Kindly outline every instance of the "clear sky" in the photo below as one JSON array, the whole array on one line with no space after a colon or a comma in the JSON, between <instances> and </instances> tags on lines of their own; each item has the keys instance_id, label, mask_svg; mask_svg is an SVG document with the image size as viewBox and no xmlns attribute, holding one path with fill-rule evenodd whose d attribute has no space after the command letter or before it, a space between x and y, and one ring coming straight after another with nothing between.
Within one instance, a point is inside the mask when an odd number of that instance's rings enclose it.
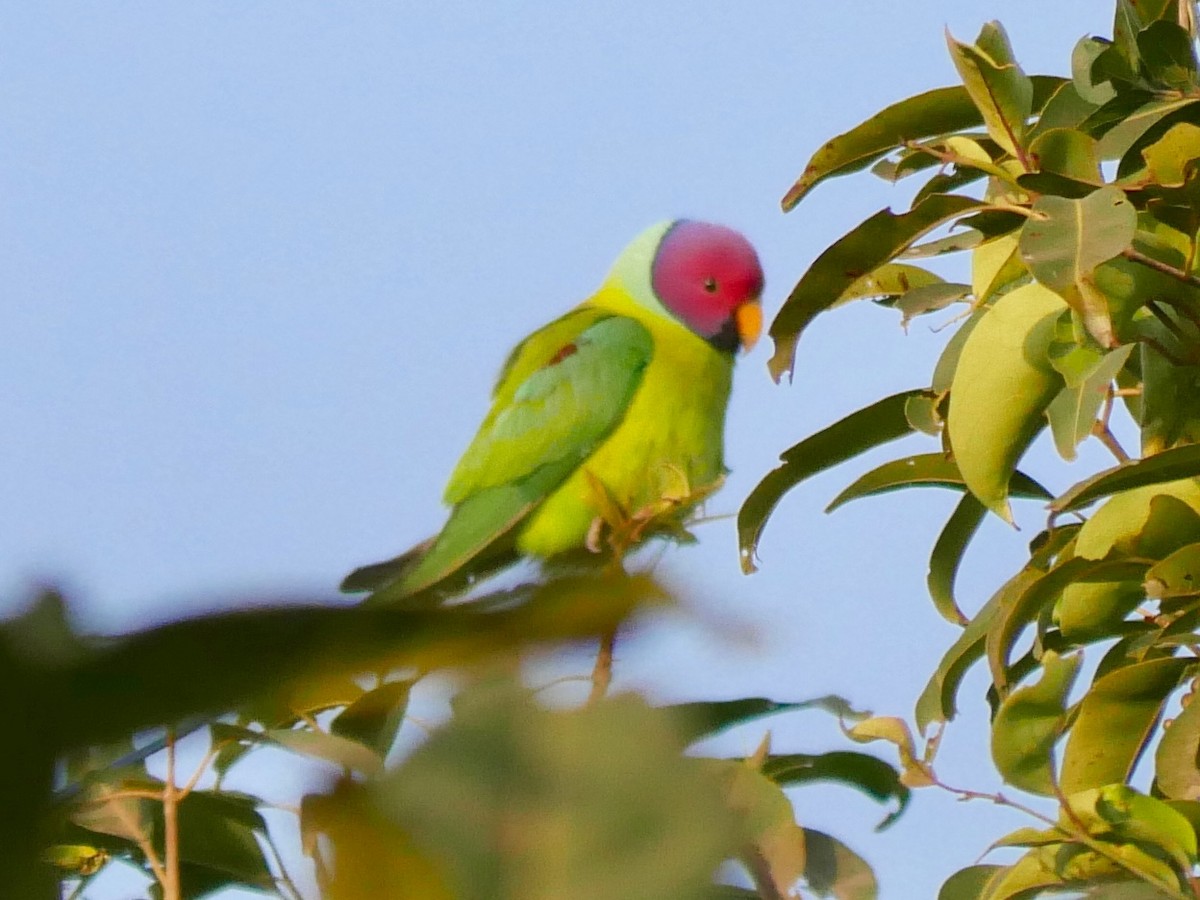
<instances>
[{"instance_id":1,"label":"clear sky","mask_svg":"<svg viewBox=\"0 0 1200 900\"><path fill-rule=\"evenodd\" d=\"M1001 18L1027 71L1066 74L1072 44L1085 33L1110 34L1111 5L1093 0L962 0L921 3L695 2L515 3L72 3L43 0L0 10L0 312L0 510L0 609L11 611L39 578L69 586L85 627L114 632L281 592L327 592L351 566L403 550L441 525L441 484L483 413L494 372L518 338L588 295L625 242L650 222L683 214L738 226L759 246L766 268L768 317L817 253L855 222L905 195L868 176L825 185L787 217L777 203L818 144L899 97L956 81L942 27L969 41L987 19ZM825 518L821 507L868 464L861 461L792 493L766 530L759 575L740 575L731 520L704 526L700 547L668 552L661 569L682 585L692 612L649 626L620 648L616 684L670 699L767 695L783 701L836 692L875 712L906 715L955 630L935 614L924 591L925 557L955 498L937 490L861 501ZM741 361L730 413L727 456L734 473L711 511L731 513L785 447L847 413L900 388L924 386L944 336L918 322L905 339L894 314L865 305L822 319L801 342L794 385L774 386L765 371L769 340ZM975 859L1017 816L923 792L896 827L873 835L881 811L856 793L824 788L796 794L800 822L840 835L876 865L885 898L931 898L945 875ZM966 715L948 731L938 771L953 784L994 790L990 768L970 762L987 750L979 672L962 692ZM1022 535L986 526L1012 552L970 555L961 598L973 610L1019 557L1041 514L1027 509ZM813 713L772 721L777 751L821 751L845 746L831 723ZM728 736L726 752L749 752L761 727ZM1042 467L1051 488L1063 488L1073 474Z\"/></svg>"}]
</instances>

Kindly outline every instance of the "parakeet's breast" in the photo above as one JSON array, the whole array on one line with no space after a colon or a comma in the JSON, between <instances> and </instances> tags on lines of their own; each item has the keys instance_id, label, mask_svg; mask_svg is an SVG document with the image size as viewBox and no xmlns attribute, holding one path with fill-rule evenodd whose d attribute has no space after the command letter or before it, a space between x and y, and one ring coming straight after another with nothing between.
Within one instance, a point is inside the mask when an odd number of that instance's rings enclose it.
<instances>
[{"instance_id":1,"label":"parakeet's breast","mask_svg":"<svg viewBox=\"0 0 1200 900\"><path fill-rule=\"evenodd\" d=\"M634 314L653 334L655 351L621 424L562 485L549 495L532 515L517 538L517 548L524 553L544 557L581 547L597 514L595 489L588 475L600 481L627 512L634 513L666 497L676 498L709 486L724 473L723 438L726 409L731 388L732 356L718 351L673 321L637 314L616 297L601 292L594 301L622 314Z\"/></svg>"}]
</instances>

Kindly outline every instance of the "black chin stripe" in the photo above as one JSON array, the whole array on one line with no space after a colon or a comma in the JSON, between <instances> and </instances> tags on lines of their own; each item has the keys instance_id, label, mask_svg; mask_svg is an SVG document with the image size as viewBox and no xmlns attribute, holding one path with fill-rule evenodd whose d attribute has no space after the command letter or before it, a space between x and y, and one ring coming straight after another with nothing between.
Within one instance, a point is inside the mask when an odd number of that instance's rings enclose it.
<instances>
[{"instance_id":1,"label":"black chin stripe","mask_svg":"<svg viewBox=\"0 0 1200 900\"><path fill-rule=\"evenodd\" d=\"M739 348L740 340L735 321L731 319L725 322L720 331L707 339L712 346L720 351L734 353Z\"/></svg>"}]
</instances>

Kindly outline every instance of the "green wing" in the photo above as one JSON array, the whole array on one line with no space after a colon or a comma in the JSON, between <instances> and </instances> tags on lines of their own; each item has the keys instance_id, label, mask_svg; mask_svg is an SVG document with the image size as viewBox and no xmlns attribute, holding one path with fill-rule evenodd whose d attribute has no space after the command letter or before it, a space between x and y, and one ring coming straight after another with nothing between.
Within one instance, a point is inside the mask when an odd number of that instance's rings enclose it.
<instances>
[{"instance_id":1,"label":"green wing","mask_svg":"<svg viewBox=\"0 0 1200 900\"><path fill-rule=\"evenodd\" d=\"M393 562L357 570L347 579L344 588L377 587L373 600L391 603L446 581L474 559L486 571L512 560L514 531L536 506L566 480L620 423L654 350L650 332L635 320L584 307L531 334L511 355L496 386L492 408L451 476L444 497L454 507L445 526L427 549L418 548Z\"/></svg>"}]
</instances>

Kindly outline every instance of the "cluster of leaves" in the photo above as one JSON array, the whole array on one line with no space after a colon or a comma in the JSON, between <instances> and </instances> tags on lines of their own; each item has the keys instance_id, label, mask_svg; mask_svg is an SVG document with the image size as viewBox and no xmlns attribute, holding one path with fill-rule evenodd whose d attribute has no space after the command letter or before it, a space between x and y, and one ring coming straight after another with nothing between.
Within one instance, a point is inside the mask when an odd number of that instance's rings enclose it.
<instances>
[{"instance_id":1,"label":"cluster of leaves","mask_svg":"<svg viewBox=\"0 0 1200 900\"><path fill-rule=\"evenodd\" d=\"M885 463L857 479L830 506L895 489L932 485L964 491L936 542L929 563L928 588L938 612L961 628L916 704L915 720L922 733L953 718L962 677L978 661L991 671L992 759L1005 781L1023 791L1057 800L1055 816L1038 815L1045 828L1022 828L994 846L1027 848L1014 864L970 867L946 882L945 900L1001 900L1109 882L1116 896L1200 897L1195 880L1200 819L1200 705L1187 705L1200 662L1200 282L1196 255L1200 220L1200 95L1193 5L1172 0L1117 0L1113 40L1085 37L1072 52L1070 79L1025 75L1000 24L987 24L973 45L947 38L962 84L904 99L820 148L783 202L789 210L823 179L866 169L888 181L924 176L907 212L877 212L824 251L796 285L771 327L776 379L790 372L798 339L816 315L857 298L873 298L910 318L960 306L929 384L885 398L787 450L746 501L738 518L744 565L749 571L763 525L784 493L807 477L893 439L920 432L939 442L935 450ZM953 586L964 552L989 511L1012 523L1013 497L1048 503L1050 519L1030 544L1028 561L971 616L961 610ZM1054 495L1015 467L1047 425L1057 453L1068 462L1089 436L1104 442L1118 463ZM903 722L866 727L900 746L909 784L938 784L929 759L918 759ZM970 250L970 282L950 283L918 263L921 259ZM1137 453L1126 453L1109 424L1120 413L1141 436ZM1135 779L1135 767L1153 746L1153 771ZM1088 685L1076 686L1086 655L1094 667ZM1174 698L1185 703L1173 721L1162 720Z\"/></svg>"},{"instance_id":2,"label":"cluster of leaves","mask_svg":"<svg viewBox=\"0 0 1200 900\"><path fill-rule=\"evenodd\" d=\"M369 605L350 608L288 605L180 622L116 640L85 638L70 630L61 599L47 593L26 614L0 627L4 719L28 723L21 735L4 742L5 810L0 879L17 897L59 897L62 883L78 898L112 864L132 867L151 879L151 896L179 900L237 886L295 899L304 895L292 873L305 855L323 896L334 898L522 898L666 896L702 900L790 896L799 882L821 896L868 900L876 895L875 877L863 859L835 838L798 824L784 789L816 782L839 782L895 808L879 826L889 825L907 805L909 793L893 766L862 752L771 753L769 737L749 759L703 758L691 745L726 729L782 712L818 707L846 719L861 717L836 697L791 704L751 699L652 707L633 695L593 699L578 708L549 708L516 677L524 648L607 635L634 610L669 598L649 576L609 572L557 577L453 606L416 611ZM276 845L263 792L229 789L226 778L266 748L324 763L315 791L289 807L302 846ZM452 716L413 750L395 752L412 692L438 672L450 672L465 685L452 701ZM755 890L713 882L727 861L741 862ZM182 723L147 743L160 722Z\"/></svg>"}]
</instances>

